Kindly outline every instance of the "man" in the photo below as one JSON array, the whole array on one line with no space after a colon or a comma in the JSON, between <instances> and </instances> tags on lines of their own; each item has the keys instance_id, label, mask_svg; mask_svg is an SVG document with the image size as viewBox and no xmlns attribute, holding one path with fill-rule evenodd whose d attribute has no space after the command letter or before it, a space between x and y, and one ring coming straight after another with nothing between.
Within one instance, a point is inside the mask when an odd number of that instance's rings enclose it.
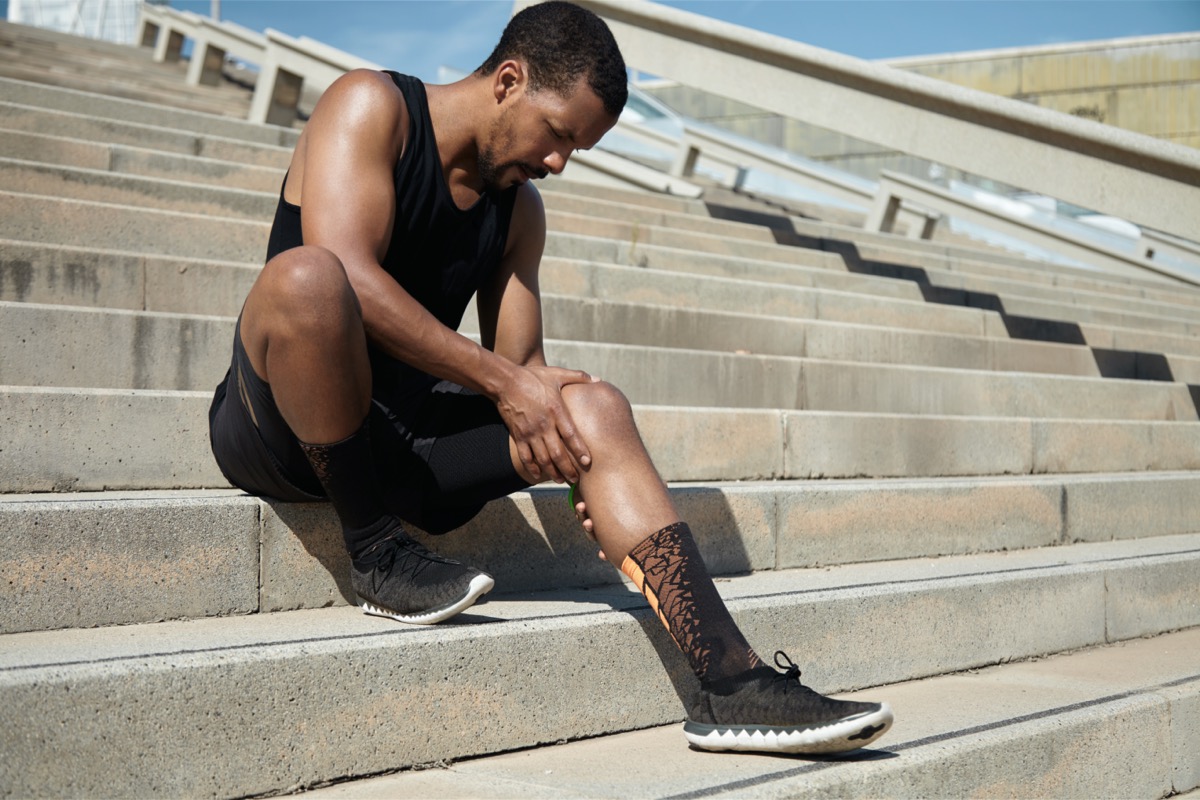
<instances>
[{"instance_id":1,"label":"man","mask_svg":"<svg viewBox=\"0 0 1200 800\"><path fill-rule=\"evenodd\" d=\"M545 237L545 212L530 180L561 172L574 150L591 148L614 125L627 97L625 65L608 27L597 16L567 2L552 2L526 9L511 20L494 52L474 74L452 85L427 87L409 76L356 70L340 79L324 94L296 145L272 228L267 263L248 296L236 329L232 367L216 393L210 417L214 453L229 481L249 492L295 502L328 498L338 515L351 561L352 585L365 611L412 623L437 623L468 607L494 586L491 576L427 550L404 534L402 519L437 534L459 527L490 500L548 479L578 485L577 514L605 556L643 591L702 684L684 732L701 748L825 752L863 747L891 725L887 705L832 701L799 684L797 667L781 673L762 663L730 617L639 437L627 399L615 388L580 372L545 365L537 274ZM455 332L471 296L477 293L482 347Z\"/></svg>"}]
</instances>

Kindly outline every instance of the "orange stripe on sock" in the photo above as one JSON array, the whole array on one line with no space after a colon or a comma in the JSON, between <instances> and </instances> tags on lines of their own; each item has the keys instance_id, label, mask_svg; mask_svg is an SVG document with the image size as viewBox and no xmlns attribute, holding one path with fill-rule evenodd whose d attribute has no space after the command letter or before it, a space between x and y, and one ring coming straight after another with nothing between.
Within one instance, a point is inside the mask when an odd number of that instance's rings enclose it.
<instances>
[{"instance_id":1,"label":"orange stripe on sock","mask_svg":"<svg viewBox=\"0 0 1200 800\"><path fill-rule=\"evenodd\" d=\"M660 609L659 599L652 589L646 584L644 572L638 563L628 555L621 565L621 570L635 585L647 599L652 609L658 617L677 646L680 644L676 639L668 621Z\"/></svg>"}]
</instances>

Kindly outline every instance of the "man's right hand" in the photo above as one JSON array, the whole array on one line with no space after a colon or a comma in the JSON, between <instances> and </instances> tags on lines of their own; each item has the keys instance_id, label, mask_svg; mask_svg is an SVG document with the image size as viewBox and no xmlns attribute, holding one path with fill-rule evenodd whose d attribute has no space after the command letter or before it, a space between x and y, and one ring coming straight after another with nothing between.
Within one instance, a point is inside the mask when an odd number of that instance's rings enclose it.
<instances>
[{"instance_id":1,"label":"man's right hand","mask_svg":"<svg viewBox=\"0 0 1200 800\"><path fill-rule=\"evenodd\" d=\"M591 464L590 453L578 432L562 398L562 388L567 385L592 383L597 380L585 372L545 366L518 366L496 401L499 412L506 425L515 444L519 461L533 481L578 482L580 469L587 469Z\"/></svg>"}]
</instances>

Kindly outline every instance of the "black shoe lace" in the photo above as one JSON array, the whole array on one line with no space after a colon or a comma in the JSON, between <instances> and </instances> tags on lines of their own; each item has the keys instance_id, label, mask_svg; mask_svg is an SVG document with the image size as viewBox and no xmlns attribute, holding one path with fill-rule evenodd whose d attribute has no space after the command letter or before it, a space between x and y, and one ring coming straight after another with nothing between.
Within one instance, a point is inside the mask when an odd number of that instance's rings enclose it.
<instances>
[{"instance_id":1,"label":"black shoe lace","mask_svg":"<svg viewBox=\"0 0 1200 800\"><path fill-rule=\"evenodd\" d=\"M776 651L774 655L774 660L777 667L785 671L781 673L777 673L775 680L782 681L785 694L794 680L796 687L803 691L813 691L800 682L801 671L800 667L792 661L788 655L782 651Z\"/></svg>"},{"instance_id":2,"label":"black shoe lace","mask_svg":"<svg viewBox=\"0 0 1200 800\"><path fill-rule=\"evenodd\" d=\"M432 557L432 553L415 541L397 536L387 539L374 546L371 551L378 553L372 563L372 589L377 593L395 569L400 576L408 572L414 580L425 569L435 562L445 560ZM396 556L399 551L403 551L402 555Z\"/></svg>"}]
</instances>

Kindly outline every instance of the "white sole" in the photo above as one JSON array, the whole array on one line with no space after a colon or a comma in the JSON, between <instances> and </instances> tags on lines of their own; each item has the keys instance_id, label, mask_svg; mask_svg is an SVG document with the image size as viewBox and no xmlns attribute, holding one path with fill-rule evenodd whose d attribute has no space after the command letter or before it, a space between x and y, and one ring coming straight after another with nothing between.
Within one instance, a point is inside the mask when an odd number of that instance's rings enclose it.
<instances>
[{"instance_id":1,"label":"white sole","mask_svg":"<svg viewBox=\"0 0 1200 800\"><path fill-rule=\"evenodd\" d=\"M686 722L683 731L689 742L698 748L710 751L733 751L820 754L851 751L868 745L884 734L892 725L893 713L885 702L879 710L818 727L797 729L792 728L750 725L744 726L717 726Z\"/></svg>"},{"instance_id":2,"label":"white sole","mask_svg":"<svg viewBox=\"0 0 1200 800\"><path fill-rule=\"evenodd\" d=\"M441 622L459 613L474 604L478 598L491 590L494 586L494 579L486 574L481 574L472 579L464 596L448 605L416 614L400 614L359 597L359 606L367 614L385 617L405 623L426 625Z\"/></svg>"}]
</instances>

